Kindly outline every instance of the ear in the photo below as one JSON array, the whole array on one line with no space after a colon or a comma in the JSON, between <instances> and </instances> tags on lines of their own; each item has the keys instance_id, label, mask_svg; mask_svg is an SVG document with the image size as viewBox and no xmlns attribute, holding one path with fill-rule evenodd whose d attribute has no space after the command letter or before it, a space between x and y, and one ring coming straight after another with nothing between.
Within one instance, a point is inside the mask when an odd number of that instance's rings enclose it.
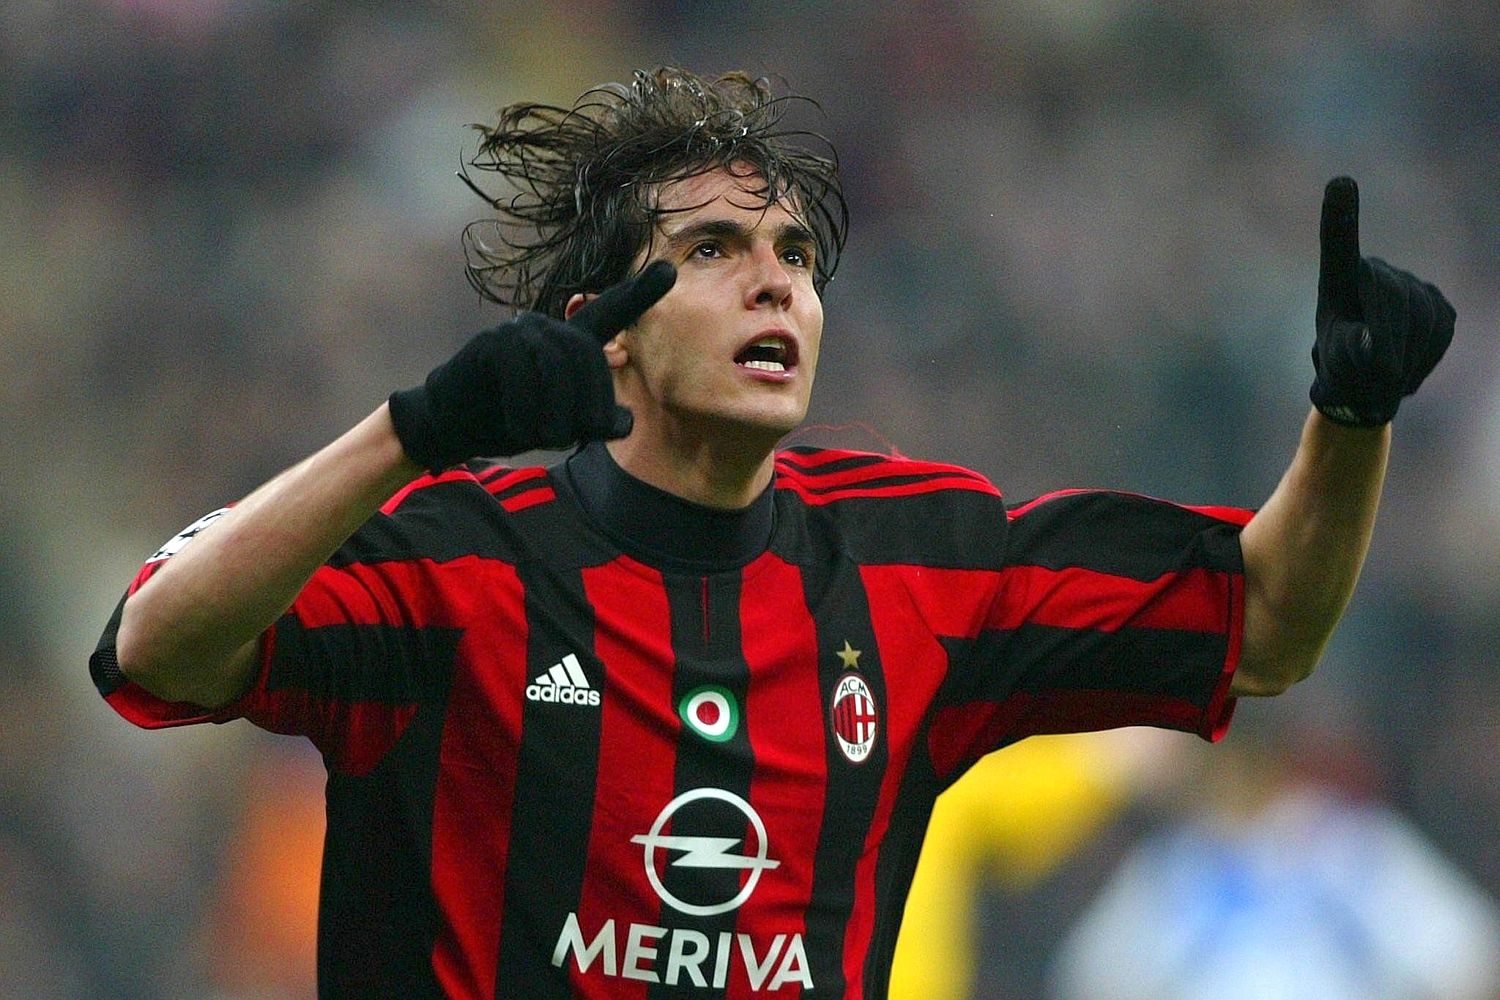
<instances>
[{"instance_id":1,"label":"ear","mask_svg":"<svg viewBox=\"0 0 1500 1000\"><path fill-rule=\"evenodd\" d=\"M570 320L577 311L588 302L597 297L595 293L574 293L569 299L565 305L564 312L564 320Z\"/></svg>"},{"instance_id":2,"label":"ear","mask_svg":"<svg viewBox=\"0 0 1500 1000\"><path fill-rule=\"evenodd\" d=\"M629 330L617 334L603 345L602 349L607 363L611 370L618 370L626 367L629 362Z\"/></svg>"}]
</instances>

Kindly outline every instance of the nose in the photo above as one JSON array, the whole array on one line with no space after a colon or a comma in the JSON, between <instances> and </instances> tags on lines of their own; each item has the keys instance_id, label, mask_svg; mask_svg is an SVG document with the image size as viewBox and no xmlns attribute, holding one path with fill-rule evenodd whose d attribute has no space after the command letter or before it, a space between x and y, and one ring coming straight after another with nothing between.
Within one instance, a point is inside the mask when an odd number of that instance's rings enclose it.
<instances>
[{"instance_id":1,"label":"nose","mask_svg":"<svg viewBox=\"0 0 1500 1000\"><path fill-rule=\"evenodd\" d=\"M751 256L753 270L750 282L747 287L746 304L748 308L761 308L769 306L785 307L789 304L794 283L786 265L776 248L768 244L756 247Z\"/></svg>"}]
</instances>

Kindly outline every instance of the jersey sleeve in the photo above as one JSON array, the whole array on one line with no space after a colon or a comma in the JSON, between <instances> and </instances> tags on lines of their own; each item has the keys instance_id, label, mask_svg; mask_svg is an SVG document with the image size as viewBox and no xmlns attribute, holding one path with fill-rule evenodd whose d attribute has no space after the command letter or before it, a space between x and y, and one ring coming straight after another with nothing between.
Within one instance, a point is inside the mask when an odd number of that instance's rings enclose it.
<instances>
[{"instance_id":1,"label":"jersey sleeve","mask_svg":"<svg viewBox=\"0 0 1500 1000\"><path fill-rule=\"evenodd\" d=\"M435 563L419 555L409 526L386 511L371 518L314 574L286 612L260 636L258 666L249 688L231 703L216 709L158 698L120 674L115 654L115 636L125 601L198 532L210 527L219 512L199 521L154 554L141 569L115 611L90 661L91 675L102 696L125 720L152 729L243 718L268 731L308 736L333 766L358 774L370 770L399 737L421 706L445 697L462 629L450 616Z\"/></svg>"},{"instance_id":2,"label":"jersey sleeve","mask_svg":"<svg viewBox=\"0 0 1500 1000\"><path fill-rule=\"evenodd\" d=\"M1184 730L1215 741L1226 732L1235 706L1227 691L1239 656L1243 619L1244 579L1238 532L1253 514L1237 508L1186 506L1136 494L1081 490L1051 494L1007 510L1006 559L991 583L984 618L963 665L946 689L934 718L931 752L939 773L950 772L988 752L1030 735L1089 731L1138 725Z\"/></svg>"}]
</instances>

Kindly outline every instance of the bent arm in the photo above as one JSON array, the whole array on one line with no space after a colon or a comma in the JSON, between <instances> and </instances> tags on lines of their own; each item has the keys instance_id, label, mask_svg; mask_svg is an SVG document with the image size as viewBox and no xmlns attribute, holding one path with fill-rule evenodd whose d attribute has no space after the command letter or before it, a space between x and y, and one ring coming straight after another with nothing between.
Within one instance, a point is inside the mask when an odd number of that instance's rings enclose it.
<instances>
[{"instance_id":1,"label":"bent arm","mask_svg":"<svg viewBox=\"0 0 1500 1000\"><path fill-rule=\"evenodd\" d=\"M284 613L313 574L398 488L423 473L422 467L407 457L395 432L386 403L324 449L265 483L173 556L126 601L115 643L121 673L157 697L217 708L242 694L253 679L259 635Z\"/></svg>"},{"instance_id":2,"label":"bent arm","mask_svg":"<svg viewBox=\"0 0 1500 1000\"><path fill-rule=\"evenodd\" d=\"M1272 496L1243 530L1241 537L1245 569L1244 633L1240 662L1230 692L1235 695L1276 695L1312 672L1352 594L1371 539L1389 453L1390 425L1373 428L1342 427L1313 410L1309 415L1294 459Z\"/></svg>"}]
</instances>

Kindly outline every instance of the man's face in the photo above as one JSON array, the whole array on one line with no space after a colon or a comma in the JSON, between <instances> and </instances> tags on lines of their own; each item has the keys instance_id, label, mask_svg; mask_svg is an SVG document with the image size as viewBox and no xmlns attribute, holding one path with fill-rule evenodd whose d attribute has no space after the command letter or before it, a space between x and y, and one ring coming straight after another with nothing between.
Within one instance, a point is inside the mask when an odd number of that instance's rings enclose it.
<instances>
[{"instance_id":1,"label":"man's face","mask_svg":"<svg viewBox=\"0 0 1500 1000\"><path fill-rule=\"evenodd\" d=\"M762 184L758 175L741 176L719 169L663 188L659 198L662 209L682 209L661 216L655 239L636 264L664 258L675 265L679 274L673 289L619 337L629 360L611 351L620 401L635 413L637 432L743 438L745 443L768 447L803 421L809 404L823 325L822 305L814 286L814 240L804 225L781 202L766 207L755 191Z\"/></svg>"}]
</instances>

